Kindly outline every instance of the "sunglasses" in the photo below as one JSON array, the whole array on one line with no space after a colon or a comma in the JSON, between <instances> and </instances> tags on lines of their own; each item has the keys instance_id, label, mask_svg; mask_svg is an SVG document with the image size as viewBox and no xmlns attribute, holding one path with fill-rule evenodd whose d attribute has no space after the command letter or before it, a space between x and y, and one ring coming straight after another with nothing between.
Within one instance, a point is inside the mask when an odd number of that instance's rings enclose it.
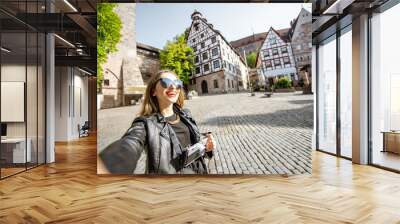
<instances>
[{"instance_id":1,"label":"sunglasses","mask_svg":"<svg viewBox=\"0 0 400 224\"><path fill-rule=\"evenodd\" d=\"M170 88L173 84L178 89L182 89L183 87L183 82L180 80L172 80L168 78L160 78L160 82L162 87L165 88Z\"/></svg>"}]
</instances>

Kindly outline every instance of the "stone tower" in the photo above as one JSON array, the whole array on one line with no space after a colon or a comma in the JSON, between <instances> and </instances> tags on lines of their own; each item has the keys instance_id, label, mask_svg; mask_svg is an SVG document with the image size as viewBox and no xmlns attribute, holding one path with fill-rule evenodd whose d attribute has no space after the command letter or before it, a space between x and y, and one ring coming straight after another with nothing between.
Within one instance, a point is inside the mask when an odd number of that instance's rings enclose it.
<instances>
[{"instance_id":1,"label":"stone tower","mask_svg":"<svg viewBox=\"0 0 400 224\"><path fill-rule=\"evenodd\" d=\"M115 12L119 15L122 22L121 40L118 47L119 51L123 51L122 65L121 72L122 72L124 100L123 105L129 104L131 99L138 99L144 92L145 87L140 70L138 64L136 42L135 11L135 4L131 3L132 4L120 4L116 7Z\"/></svg>"},{"instance_id":2,"label":"stone tower","mask_svg":"<svg viewBox=\"0 0 400 224\"><path fill-rule=\"evenodd\" d=\"M103 99L101 103L101 108L117 107L129 104L132 100L136 100L140 98L144 92L145 87L138 63L136 43L135 10L136 3L122 3L124 4L119 4L114 8L114 12L117 13L120 18L122 23L121 34L121 39L117 46L117 52L110 54L103 68L104 72L103 95Z\"/></svg>"}]
</instances>

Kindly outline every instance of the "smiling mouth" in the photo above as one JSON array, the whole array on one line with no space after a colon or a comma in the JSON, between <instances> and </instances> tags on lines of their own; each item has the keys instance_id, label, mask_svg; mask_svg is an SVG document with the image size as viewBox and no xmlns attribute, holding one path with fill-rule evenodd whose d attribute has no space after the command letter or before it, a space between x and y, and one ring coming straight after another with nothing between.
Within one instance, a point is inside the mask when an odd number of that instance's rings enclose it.
<instances>
[{"instance_id":1,"label":"smiling mouth","mask_svg":"<svg viewBox=\"0 0 400 224\"><path fill-rule=\"evenodd\" d=\"M173 92L167 92L167 96L170 97L175 97L177 94Z\"/></svg>"}]
</instances>

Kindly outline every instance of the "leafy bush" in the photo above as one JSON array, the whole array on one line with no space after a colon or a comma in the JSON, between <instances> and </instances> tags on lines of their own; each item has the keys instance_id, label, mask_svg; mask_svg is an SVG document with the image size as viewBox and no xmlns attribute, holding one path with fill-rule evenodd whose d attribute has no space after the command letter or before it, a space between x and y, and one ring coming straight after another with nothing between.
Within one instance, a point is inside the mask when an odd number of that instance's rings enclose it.
<instances>
[{"instance_id":1,"label":"leafy bush","mask_svg":"<svg viewBox=\"0 0 400 224\"><path fill-rule=\"evenodd\" d=\"M291 82L288 77L281 77L283 78L279 78L278 82L275 85L275 87L276 89L291 88L292 85Z\"/></svg>"}]
</instances>

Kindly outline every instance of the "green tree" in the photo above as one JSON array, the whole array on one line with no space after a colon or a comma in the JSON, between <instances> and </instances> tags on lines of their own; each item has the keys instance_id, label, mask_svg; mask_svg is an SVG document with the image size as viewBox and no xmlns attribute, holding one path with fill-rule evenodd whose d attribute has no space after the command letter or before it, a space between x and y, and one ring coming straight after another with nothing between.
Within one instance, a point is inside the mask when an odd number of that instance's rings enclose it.
<instances>
[{"instance_id":1,"label":"green tree","mask_svg":"<svg viewBox=\"0 0 400 224\"><path fill-rule=\"evenodd\" d=\"M256 66L256 62L257 54L254 52L251 53L246 56L246 58L247 64L249 68L255 68Z\"/></svg>"},{"instance_id":2,"label":"green tree","mask_svg":"<svg viewBox=\"0 0 400 224\"><path fill-rule=\"evenodd\" d=\"M122 23L119 17L113 10L117 4L114 3L98 3L97 6L97 87L98 91L100 91L103 78L103 72L102 65L106 62L108 54L117 51L116 45L117 45L121 38L120 30L121 32Z\"/></svg>"},{"instance_id":3,"label":"green tree","mask_svg":"<svg viewBox=\"0 0 400 224\"><path fill-rule=\"evenodd\" d=\"M194 52L186 43L185 36L185 32L175 37L173 41L167 41L167 42L163 49L160 53L160 63L162 69L168 69L174 71L178 75L179 79L183 81L186 84L188 84L190 75L191 75L193 67L193 62Z\"/></svg>"}]
</instances>

